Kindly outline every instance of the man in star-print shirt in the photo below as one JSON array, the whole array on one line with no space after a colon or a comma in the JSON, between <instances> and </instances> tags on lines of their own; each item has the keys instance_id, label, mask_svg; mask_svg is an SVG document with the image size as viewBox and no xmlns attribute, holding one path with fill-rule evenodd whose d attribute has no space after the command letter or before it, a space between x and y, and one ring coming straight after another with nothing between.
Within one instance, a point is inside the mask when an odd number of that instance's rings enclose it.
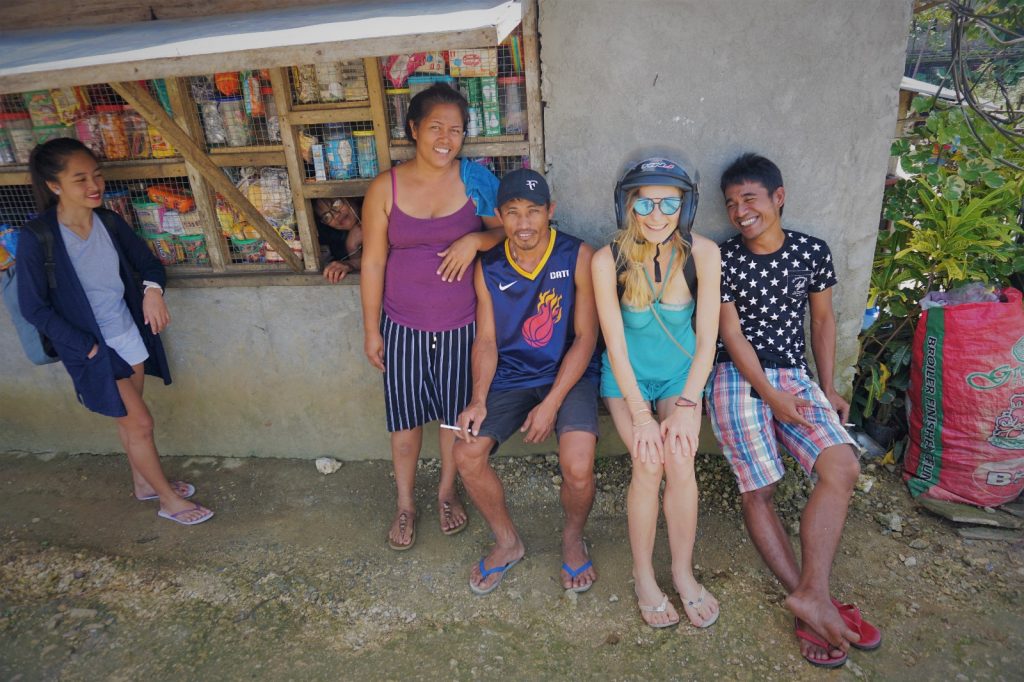
<instances>
[{"instance_id":1,"label":"man in star-print shirt","mask_svg":"<svg viewBox=\"0 0 1024 682\"><path fill-rule=\"evenodd\" d=\"M768 158L745 153L727 168L720 183L731 223L740 233L721 244L722 271L719 360L708 386L708 415L738 482L746 527L757 550L787 592L786 607L794 614L801 653L811 665L830 668L844 665L849 647L872 650L881 644L879 630L862 619L858 608L832 599L829 586L831 567L842 533L853 488L859 474L859 463L844 425L850 405L836 392L833 381L836 329L831 293L836 279L829 247L821 240L781 226L785 192L780 171ZM773 503L774 490L785 472L780 456L780 445L808 472L817 475L817 482L800 519L801 557L799 564ZM809 307L811 322L811 346L819 376L820 387L808 375L805 354L804 317Z\"/></svg>"}]
</instances>

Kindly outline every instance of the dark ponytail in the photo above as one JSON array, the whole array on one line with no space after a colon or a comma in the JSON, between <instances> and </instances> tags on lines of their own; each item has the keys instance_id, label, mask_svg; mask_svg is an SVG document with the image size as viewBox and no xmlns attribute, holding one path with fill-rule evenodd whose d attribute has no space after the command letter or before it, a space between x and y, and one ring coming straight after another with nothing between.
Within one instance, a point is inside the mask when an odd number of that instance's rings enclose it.
<instances>
[{"instance_id":1,"label":"dark ponytail","mask_svg":"<svg viewBox=\"0 0 1024 682\"><path fill-rule=\"evenodd\" d=\"M57 182L57 175L65 169L69 157L78 152L84 152L98 162L94 153L84 144L76 139L68 138L57 138L38 145L32 150L29 160L29 168L37 209L42 212L58 204L59 199L48 187L47 182Z\"/></svg>"},{"instance_id":2,"label":"dark ponytail","mask_svg":"<svg viewBox=\"0 0 1024 682\"><path fill-rule=\"evenodd\" d=\"M438 82L414 96L411 100L407 114L405 125L406 134L409 141L413 141L412 128L428 114L437 104L454 104L459 108L465 131L469 121L469 114L468 103L462 93L445 83Z\"/></svg>"}]
</instances>

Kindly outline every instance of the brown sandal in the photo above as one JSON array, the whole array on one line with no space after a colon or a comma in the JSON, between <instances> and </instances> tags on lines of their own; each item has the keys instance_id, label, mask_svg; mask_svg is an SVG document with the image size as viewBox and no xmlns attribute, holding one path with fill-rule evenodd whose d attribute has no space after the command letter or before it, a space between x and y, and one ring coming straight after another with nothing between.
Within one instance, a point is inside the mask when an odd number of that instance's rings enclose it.
<instances>
[{"instance_id":1,"label":"brown sandal","mask_svg":"<svg viewBox=\"0 0 1024 682\"><path fill-rule=\"evenodd\" d=\"M405 551L411 549L415 543L416 537L416 517L413 513L411 525L409 521L410 512L404 510L399 512L398 518L399 530L399 535L405 535L409 530L409 542L406 544L399 544L393 541L390 537L389 531L388 543L389 547L396 551Z\"/></svg>"}]
</instances>

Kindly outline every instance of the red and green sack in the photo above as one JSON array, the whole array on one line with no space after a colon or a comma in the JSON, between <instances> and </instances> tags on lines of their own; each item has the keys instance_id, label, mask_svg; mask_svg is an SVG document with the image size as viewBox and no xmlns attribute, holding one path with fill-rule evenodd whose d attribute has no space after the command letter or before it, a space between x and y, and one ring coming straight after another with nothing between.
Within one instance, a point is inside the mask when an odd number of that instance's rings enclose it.
<instances>
[{"instance_id":1,"label":"red and green sack","mask_svg":"<svg viewBox=\"0 0 1024 682\"><path fill-rule=\"evenodd\" d=\"M982 506L997 506L1016 499L1024 488L1024 311L1021 291L1007 287L996 302L979 302L932 308L923 312L915 331L908 399L911 403L909 447L904 462L904 477L912 495Z\"/></svg>"}]
</instances>

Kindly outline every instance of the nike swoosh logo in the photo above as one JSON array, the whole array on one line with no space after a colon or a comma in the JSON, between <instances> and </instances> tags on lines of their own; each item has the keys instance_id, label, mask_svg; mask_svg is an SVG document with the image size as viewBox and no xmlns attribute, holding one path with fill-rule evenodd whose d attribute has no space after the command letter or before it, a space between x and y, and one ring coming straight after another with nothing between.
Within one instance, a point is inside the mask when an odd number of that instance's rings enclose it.
<instances>
[{"instance_id":1,"label":"nike swoosh logo","mask_svg":"<svg viewBox=\"0 0 1024 682\"><path fill-rule=\"evenodd\" d=\"M512 281L512 282L505 284L499 283L498 287L500 291L504 291L514 285L517 281Z\"/></svg>"}]
</instances>

